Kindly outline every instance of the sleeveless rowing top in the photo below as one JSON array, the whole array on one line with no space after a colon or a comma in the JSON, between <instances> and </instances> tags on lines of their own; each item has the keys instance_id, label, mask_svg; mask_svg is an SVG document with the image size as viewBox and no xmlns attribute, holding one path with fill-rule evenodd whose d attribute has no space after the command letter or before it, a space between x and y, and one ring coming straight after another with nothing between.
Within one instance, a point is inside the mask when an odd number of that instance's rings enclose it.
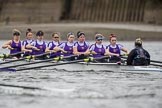
<instances>
[{"instance_id":1,"label":"sleeveless rowing top","mask_svg":"<svg viewBox=\"0 0 162 108\"><path fill-rule=\"evenodd\" d=\"M25 49L32 50L31 48L26 48L27 45L32 43L34 40L27 40L27 39L23 41L22 44L24 47L25 45ZM24 55L24 56L28 56L33 54L29 52L25 52Z\"/></svg>"},{"instance_id":2,"label":"sleeveless rowing top","mask_svg":"<svg viewBox=\"0 0 162 108\"><path fill-rule=\"evenodd\" d=\"M68 46L66 41L65 44L64 50L68 52L63 54L65 55L63 56L68 56L73 55L73 46Z\"/></svg>"},{"instance_id":3,"label":"sleeveless rowing top","mask_svg":"<svg viewBox=\"0 0 162 108\"><path fill-rule=\"evenodd\" d=\"M118 44L117 43L115 48L111 47L111 45L109 45L108 44L107 49L109 48L109 52L117 54L119 54L120 56L121 52Z\"/></svg>"},{"instance_id":4,"label":"sleeveless rowing top","mask_svg":"<svg viewBox=\"0 0 162 108\"><path fill-rule=\"evenodd\" d=\"M78 52L85 52L88 48L88 46L85 41L83 46L81 46L77 41L74 45L74 47L77 43L77 48Z\"/></svg>"},{"instance_id":5,"label":"sleeveless rowing top","mask_svg":"<svg viewBox=\"0 0 162 108\"><path fill-rule=\"evenodd\" d=\"M12 40L11 47L15 49L11 50L10 49L10 54L21 52L21 42L20 40L17 44L14 40Z\"/></svg>"},{"instance_id":6,"label":"sleeveless rowing top","mask_svg":"<svg viewBox=\"0 0 162 108\"><path fill-rule=\"evenodd\" d=\"M32 52L33 55L37 55L45 53L46 45L46 44L43 40L43 44L40 45L40 43L39 45L37 41L34 42L36 42L35 47L36 47L41 50L38 51L34 50Z\"/></svg>"},{"instance_id":7,"label":"sleeveless rowing top","mask_svg":"<svg viewBox=\"0 0 162 108\"><path fill-rule=\"evenodd\" d=\"M102 46L101 48L98 48L96 44L93 45L95 45L94 50L97 54L94 54L93 57L96 58L96 57L100 57L104 56L105 52L105 49L103 45Z\"/></svg>"},{"instance_id":8,"label":"sleeveless rowing top","mask_svg":"<svg viewBox=\"0 0 162 108\"><path fill-rule=\"evenodd\" d=\"M61 55L61 51L57 51L59 52L52 53L50 54L50 58L53 58ZM53 48L57 46L53 41L51 42L49 42L48 46L49 47L50 47L49 50L53 50ZM58 46L60 44L58 41ZM51 46L49 46L50 45L51 43Z\"/></svg>"}]
</instances>

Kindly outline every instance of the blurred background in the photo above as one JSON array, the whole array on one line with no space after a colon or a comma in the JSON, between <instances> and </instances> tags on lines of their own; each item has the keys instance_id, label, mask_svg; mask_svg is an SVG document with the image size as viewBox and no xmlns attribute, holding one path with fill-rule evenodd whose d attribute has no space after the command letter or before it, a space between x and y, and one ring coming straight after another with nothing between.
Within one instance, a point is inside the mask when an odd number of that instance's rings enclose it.
<instances>
[{"instance_id":1,"label":"blurred background","mask_svg":"<svg viewBox=\"0 0 162 108\"><path fill-rule=\"evenodd\" d=\"M133 40L137 37L141 37L146 40L162 40L162 0L0 0L0 33L1 39L6 39L11 38L12 33L12 29L15 28L20 29L24 33L22 37L24 38L26 28L32 28L35 32L40 29L46 32L46 39L50 39L53 32L61 32L63 40L64 38L65 40L67 32L72 32L76 33L78 31L84 31L87 35L87 39L93 39L94 34L99 32L106 36L107 36L111 33L117 34L119 40Z\"/></svg>"}]
</instances>

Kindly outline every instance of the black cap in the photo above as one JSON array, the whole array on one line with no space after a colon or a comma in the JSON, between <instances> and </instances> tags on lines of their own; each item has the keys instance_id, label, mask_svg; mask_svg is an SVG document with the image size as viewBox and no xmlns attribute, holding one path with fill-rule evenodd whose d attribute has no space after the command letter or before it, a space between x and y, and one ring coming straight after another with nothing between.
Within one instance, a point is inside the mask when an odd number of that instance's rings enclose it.
<instances>
[{"instance_id":1,"label":"black cap","mask_svg":"<svg viewBox=\"0 0 162 108\"><path fill-rule=\"evenodd\" d=\"M85 35L85 33L80 31L78 31L77 34L77 38L78 38L82 35L86 36Z\"/></svg>"},{"instance_id":2,"label":"black cap","mask_svg":"<svg viewBox=\"0 0 162 108\"><path fill-rule=\"evenodd\" d=\"M36 34L36 36L43 36L44 34L44 32L40 30L40 32L39 30Z\"/></svg>"},{"instance_id":3,"label":"black cap","mask_svg":"<svg viewBox=\"0 0 162 108\"><path fill-rule=\"evenodd\" d=\"M14 36L20 36L20 33L18 32L13 33Z\"/></svg>"},{"instance_id":4,"label":"black cap","mask_svg":"<svg viewBox=\"0 0 162 108\"><path fill-rule=\"evenodd\" d=\"M19 30L15 29L13 29L13 36L20 36L21 34L21 32Z\"/></svg>"}]
</instances>

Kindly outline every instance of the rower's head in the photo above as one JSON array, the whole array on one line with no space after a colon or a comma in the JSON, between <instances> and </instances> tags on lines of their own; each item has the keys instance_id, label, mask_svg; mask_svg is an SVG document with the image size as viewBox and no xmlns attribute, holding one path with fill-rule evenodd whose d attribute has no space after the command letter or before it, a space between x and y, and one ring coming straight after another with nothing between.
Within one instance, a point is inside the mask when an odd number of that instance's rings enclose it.
<instances>
[{"instance_id":1,"label":"rower's head","mask_svg":"<svg viewBox=\"0 0 162 108\"><path fill-rule=\"evenodd\" d=\"M67 39L70 43L74 42L75 37L74 33L70 32L67 34Z\"/></svg>"},{"instance_id":2,"label":"rower's head","mask_svg":"<svg viewBox=\"0 0 162 108\"><path fill-rule=\"evenodd\" d=\"M38 40L42 40L44 35L44 32L40 30L36 33L36 35Z\"/></svg>"},{"instance_id":3,"label":"rower's head","mask_svg":"<svg viewBox=\"0 0 162 108\"><path fill-rule=\"evenodd\" d=\"M28 39L32 39L33 37L32 29L30 28L28 28L26 32L26 38Z\"/></svg>"},{"instance_id":4,"label":"rower's head","mask_svg":"<svg viewBox=\"0 0 162 108\"><path fill-rule=\"evenodd\" d=\"M117 38L118 37L114 34L110 34L109 36L109 40L111 44L116 44Z\"/></svg>"},{"instance_id":5,"label":"rower's head","mask_svg":"<svg viewBox=\"0 0 162 108\"><path fill-rule=\"evenodd\" d=\"M54 32L52 35L52 37L53 41L54 41L58 42L60 39L60 33L58 32Z\"/></svg>"},{"instance_id":6,"label":"rower's head","mask_svg":"<svg viewBox=\"0 0 162 108\"><path fill-rule=\"evenodd\" d=\"M104 36L101 34L97 33L95 36L96 43L101 44L103 39L104 39Z\"/></svg>"},{"instance_id":7,"label":"rower's head","mask_svg":"<svg viewBox=\"0 0 162 108\"><path fill-rule=\"evenodd\" d=\"M142 42L141 38L137 38L135 41L135 46L138 47L142 47Z\"/></svg>"},{"instance_id":8,"label":"rower's head","mask_svg":"<svg viewBox=\"0 0 162 108\"><path fill-rule=\"evenodd\" d=\"M14 40L19 40L20 38L21 33L20 30L16 29L13 29L13 36Z\"/></svg>"},{"instance_id":9,"label":"rower's head","mask_svg":"<svg viewBox=\"0 0 162 108\"><path fill-rule=\"evenodd\" d=\"M80 31L77 32L77 37L79 42L84 42L85 40L85 33Z\"/></svg>"}]
</instances>

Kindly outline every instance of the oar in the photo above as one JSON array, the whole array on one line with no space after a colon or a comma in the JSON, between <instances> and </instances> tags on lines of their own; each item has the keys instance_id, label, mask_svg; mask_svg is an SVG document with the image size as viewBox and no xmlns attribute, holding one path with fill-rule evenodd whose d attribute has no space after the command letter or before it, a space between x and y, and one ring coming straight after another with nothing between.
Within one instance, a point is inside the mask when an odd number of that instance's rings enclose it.
<instances>
[{"instance_id":1,"label":"oar","mask_svg":"<svg viewBox=\"0 0 162 108\"><path fill-rule=\"evenodd\" d=\"M25 52L17 52L19 53L8 54L4 54L0 55L0 58L4 58L3 59L11 57L19 54L23 54Z\"/></svg>"},{"instance_id":2,"label":"oar","mask_svg":"<svg viewBox=\"0 0 162 108\"><path fill-rule=\"evenodd\" d=\"M63 59L67 59L72 57L76 57L76 55L72 55L72 56L61 57L57 57L44 60L33 62L32 62L21 64L9 66L4 67L0 68L1 69L5 70L5 69L17 67L21 66L25 66L28 65L41 63L53 61L58 61Z\"/></svg>"},{"instance_id":3,"label":"oar","mask_svg":"<svg viewBox=\"0 0 162 108\"><path fill-rule=\"evenodd\" d=\"M12 72L16 72L16 70L15 69L7 68L0 68L0 72L7 71Z\"/></svg>"},{"instance_id":4,"label":"oar","mask_svg":"<svg viewBox=\"0 0 162 108\"><path fill-rule=\"evenodd\" d=\"M91 62L91 61L103 59L108 58L108 56L104 56L102 57L96 58L92 58L92 57L84 59L71 61L67 62L59 63L46 65L33 67L26 68L18 69L16 70L15 68L15 71L19 71L28 70L41 68L46 67L56 66L61 65L70 64L80 62Z\"/></svg>"},{"instance_id":5,"label":"oar","mask_svg":"<svg viewBox=\"0 0 162 108\"><path fill-rule=\"evenodd\" d=\"M162 67L162 64L155 64L151 63L150 65Z\"/></svg>"},{"instance_id":6,"label":"oar","mask_svg":"<svg viewBox=\"0 0 162 108\"><path fill-rule=\"evenodd\" d=\"M42 88L38 87L26 86L25 86L20 85L22 86L18 85L5 84L0 84L0 86L11 87L13 87L26 89L36 90L34 89L41 90L45 90Z\"/></svg>"},{"instance_id":7,"label":"oar","mask_svg":"<svg viewBox=\"0 0 162 108\"><path fill-rule=\"evenodd\" d=\"M48 54L50 53L42 53L44 54L34 55L26 56L26 57L14 60L13 60L2 62L0 64L5 64L13 62L21 61L26 59L29 60L34 58L43 56Z\"/></svg>"},{"instance_id":8,"label":"oar","mask_svg":"<svg viewBox=\"0 0 162 108\"><path fill-rule=\"evenodd\" d=\"M41 87L29 86L21 85L17 85L13 84L15 85L11 84L0 83L0 87L7 87L18 88L22 89L26 90L24 89L29 90L39 90L43 91L56 92L54 93L59 92L64 92L62 93L67 92L73 92L75 89L74 88L70 89L63 89L55 88Z\"/></svg>"},{"instance_id":9,"label":"oar","mask_svg":"<svg viewBox=\"0 0 162 108\"><path fill-rule=\"evenodd\" d=\"M157 63L162 63L162 61L150 60L150 62Z\"/></svg>"}]
</instances>

